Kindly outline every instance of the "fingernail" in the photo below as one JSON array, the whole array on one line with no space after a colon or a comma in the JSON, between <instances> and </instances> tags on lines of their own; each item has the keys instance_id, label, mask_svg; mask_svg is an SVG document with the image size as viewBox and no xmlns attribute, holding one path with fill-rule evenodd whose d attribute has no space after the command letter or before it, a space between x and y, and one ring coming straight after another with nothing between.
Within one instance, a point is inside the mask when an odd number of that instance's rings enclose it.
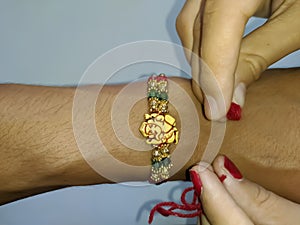
<instances>
[{"instance_id":1,"label":"fingernail","mask_svg":"<svg viewBox=\"0 0 300 225\"><path fill-rule=\"evenodd\" d=\"M201 195L202 183L200 179L200 177L196 171L190 170L190 176L191 180L193 183L195 190L196 194L199 196Z\"/></svg>"},{"instance_id":2,"label":"fingernail","mask_svg":"<svg viewBox=\"0 0 300 225\"><path fill-rule=\"evenodd\" d=\"M241 119L241 116L242 110L240 106L241 105L235 104L237 103L232 102L229 110L227 113L227 119L232 120L233 120L237 121Z\"/></svg>"},{"instance_id":3,"label":"fingernail","mask_svg":"<svg viewBox=\"0 0 300 225\"><path fill-rule=\"evenodd\" d=\"M210 164L204 161L202 161L198 162L195 166L194 169L200 173L205 171L207 169L212 171L213 172Z\"/></svg>"},{"instance_id":4,"label":"fingernail","mask_svg":"<svg viewBox=\"0 0 300 225\"><path fill-rule=\"evenodd\" d=\"M236 179L242 179L243 177L241 173L234 163L228 158L225 155L224 157L224 166L227 171Z\"/></svg>"},{"instance_id":5,"label":"fingernail","mask_svg":"<svg viewBox=\"0 0 300 225\"><path fill-rule=\"evenodd\" d=\"M246 91L246 85L243 83L239 83L236 87L233 94L233 102L241 106L242 107L244 106Z\"/></svg>"},{"instance_id":6,"label":"fingernail","mask_svg":"<svg viewBox=\"0 0 300 225\"><path fill-rule=\"evenodd\" d=\"M209 105L205 106L209 108L209 112L207 108L205 110L206 116L213 120L215 120L219 118L220 117L219 112L218 106L216 101L213 97L209 96L206 96L206 99L208 104Z\"/></svg>"}]
</instances>

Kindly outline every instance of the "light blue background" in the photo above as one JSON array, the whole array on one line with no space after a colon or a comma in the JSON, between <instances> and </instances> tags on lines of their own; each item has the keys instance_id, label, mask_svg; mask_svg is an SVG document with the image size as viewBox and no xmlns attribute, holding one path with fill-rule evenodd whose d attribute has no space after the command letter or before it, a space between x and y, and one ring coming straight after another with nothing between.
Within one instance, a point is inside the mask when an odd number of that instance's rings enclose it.
<instances>
[{"instance_id":1,"label":"light blue background","mask_svg":"<svg viewBox=\"0 0 300 225\"><path fill-rule=\"evenodd\" d=\"M160 40L169 41L180 44L175 28L175 19L182 6L184 1L166 0L153 0L101 1L91 0L85 1L65 0L39 1L31 0L23 1L12 0L8 1L0 1L0 83L10 82L17 83L51 85L76 85L87 67L98 57L107 51L119 45L134 41L147 40ZM97 185L85 187L74 187L43 194L8 204L0 207L0 225L14 225L18 224L27 225L56 225L130 224L146 224L150 208L159 201L179 201L180 194L185 187L192 185L188 182L170 182L161 186L147 185L140 183L135 183L123 185ZM158 215L154 220L154 224L196 224L195 219L164 218ZM300 53L298 52L278 62L275 66L284 67L299 66ZM163 71L168 74L181 75L180 71L155 65L148 64L143 67L146 73ZM117 82L129 81L136 78L134 68L130 70L124 70L122 77L118 76ZM247 32L264 22L260 19L250 21L247 27Z\"/></svg>"}]
</instances>

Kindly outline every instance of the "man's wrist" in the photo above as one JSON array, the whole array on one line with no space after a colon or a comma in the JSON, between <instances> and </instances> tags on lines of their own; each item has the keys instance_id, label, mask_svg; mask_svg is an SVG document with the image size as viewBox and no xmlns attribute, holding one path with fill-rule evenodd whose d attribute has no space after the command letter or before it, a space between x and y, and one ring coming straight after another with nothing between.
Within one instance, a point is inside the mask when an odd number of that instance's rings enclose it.
<instances>
[{"instance_id":1,"label":"man's wrist","mask_svg":"<svg viewBox=\"0 0 300 225\"><path fill-rule=\"evenodd\" d=\"M124 118L128 118L128 124L123 123L129 127L120 127L116 121L112 121L115 115L112 113L114 104L117 104L116 96L123 94L122 90L126 87L121 85L119 86L109 86L103 87L99 96L96 108L96 126L98 129L98 135L101 139L103 145L109 153L109 155L125 164L140 167L151 165L151 151L143 151L143 148L150 148L144 143L145 141L139 131L139 127L144 120L144 114L148 112L148 104L146 96L138 96L140 100L135 103L131 109L118 109L118 115ZM193 152L188 159L185 165L177 165L180 169L171 179L185 179L185 170L197 162L199 162L202 155L202 152L207 142L207 131L209 128L209 122L203 117L201 105L194 96L194 95L191 89L191 81L187 79L175 77L171 77L169 82L174 82L184 93L191 103L189 107L193 107L199 120L199 124L205 124L201 129L201 137L199 130L193 132L195 133L199 132L199 137L195 137L197 142L195 147L192 143L191 145L189 139L180 139L180 142L185 142L188 149L182 150L184 153ZM182 101L182 98L173 98L169 104L169 113L174 116L180 130L182 117L181 119L178 112L183 109L186 111L193 111L187 107L186 101ZM138 168L136 172L131 174L130 179L135 180L145 180L149 179L150 169L144 173L139 173ZM137 151L130 148L130 140L125 139L124 143L122 137L128 135L129 139L136 139L138 142L142 142L141 146L136 147L142 151ZM143 83L136 83L130 88L133 90L137 90ZM187 116L184 120L193 123L196 118ZM171 89L172 85L169 89L170 93L179 91L176 89ZM124 102L124 108L129 107L130 103ZM146 90L142 90L142 94L146 93ZM138 94L133 91L129 94ZM127 133L122 135L122 130ZM178 150L175 145L175 151ZM130 95L126 97L130 99ZM103 164L99 161L99 165ZM129 176L124 175L124 178Z\"/></svg>"}]
</instances>

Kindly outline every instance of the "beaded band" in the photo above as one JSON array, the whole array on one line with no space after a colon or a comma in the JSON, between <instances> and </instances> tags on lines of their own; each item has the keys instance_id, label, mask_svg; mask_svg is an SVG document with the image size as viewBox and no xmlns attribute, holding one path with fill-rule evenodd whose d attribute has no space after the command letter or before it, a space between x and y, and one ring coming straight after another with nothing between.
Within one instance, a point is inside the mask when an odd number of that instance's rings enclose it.
<instances>
[{"instance_id":1,"label":"beaded band","mask_svg":"<svg viewBox=\"0 0 300 225\"><path fill-rule=\"evenodd\" d=\"M150 180L158 183L164 180L169 178L172 165L170 157L169 146L173 143L178 144L178 137L179 133L176 127L176 121L172 116L168 114L168 84L167 77L163 74L158 75L160 76L152 75L148 80L148 92L149 114L145 114L145 119L146 121L141 124L140 131L143 136L147 138L146 143L151 145L154 149L152 151L152 164Z\"/></svg>"}]
</instances>

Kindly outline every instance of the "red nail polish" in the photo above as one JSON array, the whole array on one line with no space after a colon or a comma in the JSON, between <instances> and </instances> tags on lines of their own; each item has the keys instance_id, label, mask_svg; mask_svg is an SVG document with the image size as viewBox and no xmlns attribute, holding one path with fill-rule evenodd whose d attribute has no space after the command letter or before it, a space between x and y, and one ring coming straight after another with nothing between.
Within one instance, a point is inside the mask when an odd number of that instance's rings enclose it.
<instances>
[{"instance_id":1,"label":"red nail polish","mask_svg":"<svg viewBox=\"0 0 300 225\"><path fill-rule=\"evenodd\" d=\"M243 177L240 171L239 170L231 160L225 156L224 157L224 166L227 170L234 178L238 179L242 179Z\"/></svg>"},{"instance_id":2,"label":"red nail polish","mask_svg":"<svg viewBox=\"0 0 300 225\"><path fill-rule=\"evenodd\" d=\"M227 119L232 120L240 120L241 118L241 113L242 109L241 109L240 105L236 104L237 103L232 102L229 110L227 114Z\"/></svg>"},{"instance_id":3,"label":"red nail polish","mask_svg":"<svg viewBox=\"0 0 300 225\"><path fill-rule=\"evenodd\" d=\"M199 197L201 194L202 183L199 176L196 171L191 170L190 172L190 176L191 180L192 181L196 192Z\"/></svg>"},{"instance_id":4,"label":"red nail polish","mask_svg":"<svg viewBox=\"0 0 300 225\"><path fill-rule=\"evenodd\" d=\"M223 184L224 180L228 177L227 176L223 174L223 176L222 174L219 178L219 179Z\"/></svg>"}]
</instances>

